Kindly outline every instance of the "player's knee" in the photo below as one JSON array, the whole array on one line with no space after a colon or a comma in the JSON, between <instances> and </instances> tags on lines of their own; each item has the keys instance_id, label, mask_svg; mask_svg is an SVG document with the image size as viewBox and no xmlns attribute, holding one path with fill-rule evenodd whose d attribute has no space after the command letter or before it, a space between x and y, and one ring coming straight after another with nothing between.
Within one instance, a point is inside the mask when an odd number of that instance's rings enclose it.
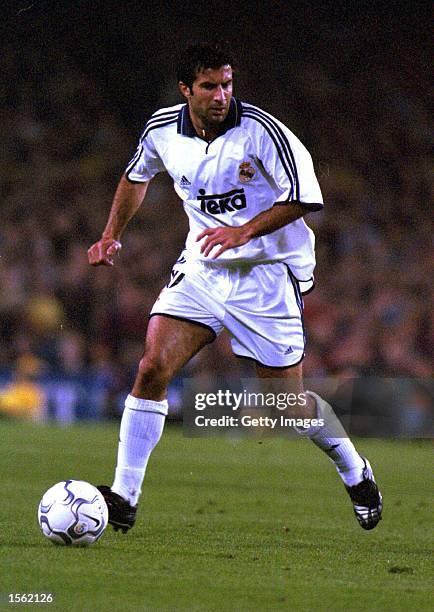
<instances>
[{"instance_id":1,"label":"player's knee","mask_svg":"<svg viewBox=\"0 0 434 612\"><path fill-rule=\"evenodd\" d=\"M139 362L138 371L138 378L142 385L151 385L157 387L165 387L170 381L170 368L158 357L153 357L145 354Z\"/></svg>"}]
</instances>

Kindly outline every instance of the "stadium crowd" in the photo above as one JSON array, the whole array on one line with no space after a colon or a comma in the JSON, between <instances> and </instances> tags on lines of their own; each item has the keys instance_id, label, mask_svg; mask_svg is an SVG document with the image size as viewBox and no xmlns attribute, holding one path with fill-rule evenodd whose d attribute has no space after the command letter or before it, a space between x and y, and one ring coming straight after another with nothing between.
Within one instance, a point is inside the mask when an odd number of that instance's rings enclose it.
<instances>
[{"instance_id":1,"label":"stadium crowd","mask_svg":"<svg viewBox=\"0 0 434 612\"><path fill-rule=\"evenodd\" d=\"M166 176L155 179L146 202L123 236L123 248L114 268L91 268L87 262L87 247L98 238L104 226L116 182L134 150L136 138L96 82L67 55L57 60L57 68L41 83L37 68L40 59L37 46L18 56L10 47L3 56L4 77L1 81L0 129L2 134L0 256L0 411L14 412L13 392L18 384L40 385L47 398L37 404L65 421L81 414L93 416L116 414L129 387L143 344L149 311L183 245L187 227L182 208ZM400 378L427 378L431 375L432 317L430 294L430 198L429 115L425 103L396 70L349 70L338 78L329 66L305 61L293 71L291 85L271 106L251 94L248 101L261 105L286 123L311 149L326 204L323 212L310 214L307 220L317 236L316 290L304 299L308 343L304 369L307 377L371 375ZM226 374L229 362L232 374L245 374L250 366L232 356L224 335L189 363L184 375ZM419 413L430 409L425 396L419 402ZM162 93L158 106L168 105Z\"/></svg>"}]
</instances>

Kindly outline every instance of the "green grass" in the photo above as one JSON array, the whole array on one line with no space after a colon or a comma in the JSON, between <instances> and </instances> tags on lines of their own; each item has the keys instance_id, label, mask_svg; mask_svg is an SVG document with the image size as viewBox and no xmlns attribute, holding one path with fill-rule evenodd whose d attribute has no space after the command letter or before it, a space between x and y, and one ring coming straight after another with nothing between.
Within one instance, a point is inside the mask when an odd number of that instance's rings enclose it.
<instances>
[{"instance_id":1,"label":"green grass","mask_svg":"<svg viewBox=\"0 0 434 612\"><path fill-rule=\"evenodd\" d=\"M139 610L348 610L352 611L429 609L430 594L429 533L429 458L431 453L429 443L360 440L358 446L372 461L385 498L384 520L374 531L364 532L357 524L346 494L329 460L306 440L185 439L178 427L168 427L150 462L137 526L125 536L108 529L99 542L86 550L54 546L40 534L35 517L41 494L55 482L69 478L84 479L94 483L111 482L118 432L117 426L48 427L1 422L1 458L0 546L2 610L29 606L5 604L5 593L53 592L55 601L50 610L134 611Z\"/></svg>"}]
</instances>

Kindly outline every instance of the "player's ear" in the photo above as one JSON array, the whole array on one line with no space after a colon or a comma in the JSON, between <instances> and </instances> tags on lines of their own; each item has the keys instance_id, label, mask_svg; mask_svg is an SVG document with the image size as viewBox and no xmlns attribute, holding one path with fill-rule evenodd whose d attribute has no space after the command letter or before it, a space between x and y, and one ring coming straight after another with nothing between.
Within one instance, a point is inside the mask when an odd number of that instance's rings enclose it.
<instances>
[{"instance_id":1,"label":"player's ear","mask_svg":"<svg viewBox=\"0 0 434 612\"><path fill-rule=\"evenodd\" d=\"M192 94L190 87L181 81L179 81L178 86L181 93L184 97L188 99Z\"/></svg>"}]
</instances>

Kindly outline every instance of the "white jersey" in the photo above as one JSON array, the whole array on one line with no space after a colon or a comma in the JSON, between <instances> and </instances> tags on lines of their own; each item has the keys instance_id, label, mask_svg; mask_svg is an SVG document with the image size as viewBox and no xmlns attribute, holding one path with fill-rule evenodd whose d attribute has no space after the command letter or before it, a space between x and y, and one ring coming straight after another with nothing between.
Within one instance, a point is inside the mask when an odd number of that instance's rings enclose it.
<instances>
[{"instance_id":1,"label":"white jersey","mask_svg":"<svg viewBox=\"0 0 434 612\"><path fill-rule=\"evenodd\" d=\"M195 239L204 229L222 226L241 226L276 203L290 205L294 200L310 210L320 210L323 206L321 191L315 174L311 157L306 148L288 128L269 114L256 107L232 98L228 115L222 126L221 134L210 143L199 137L192 124L187 105L183 104L158 110L146 124L136 153L126 169L126 178L132 182L143 182L152 179L158 172L167 171L174 181L175 190L182 200L190 225L184 253L186 260L210 260L200 253L200 244ZM222 265L241 262L260 263L282 261L288 264L299 280L311 279L315 265L314 234L301 218L270 234L249 241L246 245L227 250L214 261Z\"/></svg>"}]
</instances>

